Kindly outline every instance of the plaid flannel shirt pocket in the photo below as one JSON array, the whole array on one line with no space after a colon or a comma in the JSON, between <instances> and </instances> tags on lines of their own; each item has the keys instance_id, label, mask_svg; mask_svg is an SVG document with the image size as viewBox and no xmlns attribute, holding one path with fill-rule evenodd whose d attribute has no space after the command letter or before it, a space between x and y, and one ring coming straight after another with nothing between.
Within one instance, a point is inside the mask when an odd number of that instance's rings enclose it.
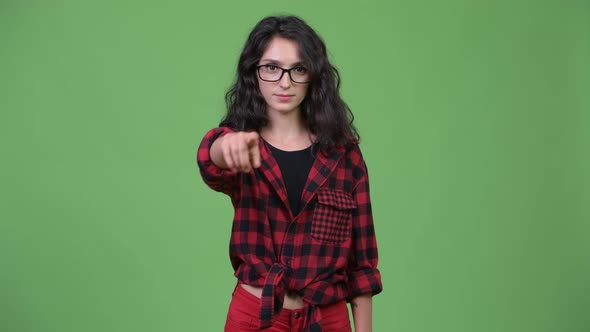
<instances>
[{"instance_id":1,"label":"plaid flannel shirt pocket","mask_svg":"<svg viewBox=\"0 0 590 332\"><path fill-rule=\"evenodd\" d=\"M356 208L357 204L351 194L340 190L336 190L322 189L317 192L317 202L314 212L311 229L311 234L314 239L322 242L335 243L341 243L347 240L350 236L352 220L352 209Z\"/></svg>"}]
</instances>

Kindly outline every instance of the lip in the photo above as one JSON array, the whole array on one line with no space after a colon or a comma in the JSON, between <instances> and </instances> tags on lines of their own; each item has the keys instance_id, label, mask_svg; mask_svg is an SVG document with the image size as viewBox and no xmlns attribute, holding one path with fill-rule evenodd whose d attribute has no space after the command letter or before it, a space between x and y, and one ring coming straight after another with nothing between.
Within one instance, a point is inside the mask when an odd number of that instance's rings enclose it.
<instances>
[{"instance_id":1,"label":"lip","mask_svg":"<svg viewBox=\"0 0 590 332\"><path fill-rule=\"evenodd\" d=\"M276 97L281 101L288 101L292 99L295 95L281 94L275 94Z\"/></svg>"}]
</instances>

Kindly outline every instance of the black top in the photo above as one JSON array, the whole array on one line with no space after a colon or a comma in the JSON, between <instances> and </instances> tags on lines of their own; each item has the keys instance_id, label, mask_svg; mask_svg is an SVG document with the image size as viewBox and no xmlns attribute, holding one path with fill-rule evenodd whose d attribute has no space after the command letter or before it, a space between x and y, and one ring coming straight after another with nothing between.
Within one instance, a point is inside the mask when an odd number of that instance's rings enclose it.
<instances>
[{"instance_id":1,"label":"black top","mask_svg":"<svg viewBox=\"0 0 590 332\"><path fill-rule=\"evenodd\" d=\"M313 145L305 149L296 151L286 151L278 149L267 143L271 151L279 166L287 192L289 203L293 216L297 215L302 207L301 196L310 170L315 159Z\"/></svg>"}]
</instances>

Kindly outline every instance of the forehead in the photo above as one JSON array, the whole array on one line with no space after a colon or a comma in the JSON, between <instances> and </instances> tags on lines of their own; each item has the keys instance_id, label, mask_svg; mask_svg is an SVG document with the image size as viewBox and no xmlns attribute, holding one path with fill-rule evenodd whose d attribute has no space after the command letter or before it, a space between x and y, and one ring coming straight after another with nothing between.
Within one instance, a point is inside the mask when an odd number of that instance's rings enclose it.
<instances>
[{"instance_id":1,"label":"forehead","mask_svg":"<svg viewBox=\"0 0 590 332\"><path fill-rule=\"evenodd\" d=\"M280 65L288 66L294 64L302 62L299 55L299 46L295 41L281 37L274 37L269 43L261 58L261 62L274 62Z\"/></svg>"}]
</instances>

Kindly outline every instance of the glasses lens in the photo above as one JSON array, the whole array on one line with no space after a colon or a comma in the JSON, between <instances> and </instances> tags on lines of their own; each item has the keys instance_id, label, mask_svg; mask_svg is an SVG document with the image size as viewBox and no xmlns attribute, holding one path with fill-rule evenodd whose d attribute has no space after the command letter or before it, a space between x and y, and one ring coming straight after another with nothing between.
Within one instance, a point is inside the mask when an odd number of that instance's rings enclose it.
<instances>
[{"instance_id":1,"label":"glasses lens","mask_svg":"<svg viewBox=\"0 0 590 332\"><path fill-rule=\"evenodd\" d=\"M301 83L305 83L309 82L309 74L306 68L302 67L296 67L290 70L291 79L295 82Z\"/></svg>"},{"instance_id":2,"label":"glasses lens","mask_svg":"<svg viewBox=\"0 0 590 332\"><path fill-rule=\"evenodd\" d=\"M281 76L282 72L282 71L279 67L271 65L267 65L259 67L259 72L261 79L268 81L278 81Z\"/></svg>"}]
</instances>

